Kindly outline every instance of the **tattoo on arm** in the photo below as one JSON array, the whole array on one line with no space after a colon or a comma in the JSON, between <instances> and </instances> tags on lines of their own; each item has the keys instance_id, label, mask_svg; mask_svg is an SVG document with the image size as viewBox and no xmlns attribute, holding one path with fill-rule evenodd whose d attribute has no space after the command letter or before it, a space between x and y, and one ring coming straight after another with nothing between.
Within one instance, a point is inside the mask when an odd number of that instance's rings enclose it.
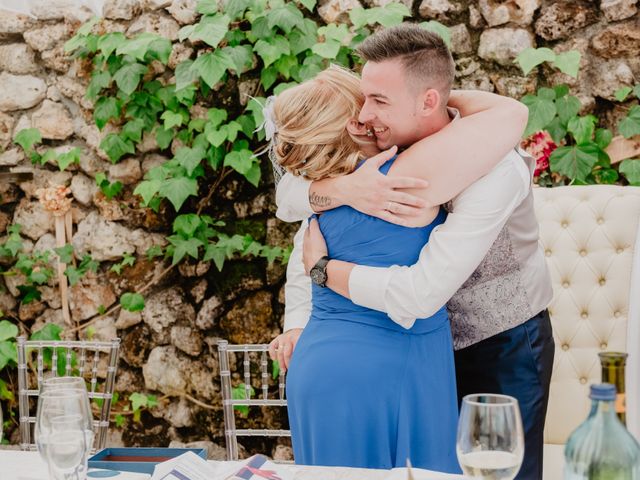
<instances>
[{"instance_id":1,"label":"tattoo on arm","mask_svg":"<svg viewBox=\"0 0 640 480\"><path fill-rule=\"evenodd\" d=\"M311 205L317 207L323 208L330 207L332 203L332 197L319 195L314 192L310 192L309 199Z\"/></svg>"}]
</instances>

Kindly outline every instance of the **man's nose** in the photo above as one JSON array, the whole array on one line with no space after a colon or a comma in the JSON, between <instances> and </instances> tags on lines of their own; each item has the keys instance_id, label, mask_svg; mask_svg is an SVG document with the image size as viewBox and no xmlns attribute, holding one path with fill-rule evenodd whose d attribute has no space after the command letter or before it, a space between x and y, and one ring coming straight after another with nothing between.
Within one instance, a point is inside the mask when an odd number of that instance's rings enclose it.
<instances>
[{"instance_id":1,"label":"man's nose","mask_svg":"<svg viewBox=\"0 0 640 480\"><path fill-rule=\"evenodd\" d=\"M369 107L369 103L365 101L361 110L358 117L358 121L361 123L366 123L372 121L375 116Z\"/></svg>"}]
</instances>

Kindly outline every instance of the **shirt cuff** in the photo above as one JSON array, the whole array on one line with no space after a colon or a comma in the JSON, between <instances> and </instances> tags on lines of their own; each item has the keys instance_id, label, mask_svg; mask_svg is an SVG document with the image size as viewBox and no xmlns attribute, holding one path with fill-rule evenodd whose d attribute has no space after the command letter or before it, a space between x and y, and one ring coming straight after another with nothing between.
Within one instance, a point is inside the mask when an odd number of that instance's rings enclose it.
<instances>
[{"instance_id":1,"label":"shirt cuff","mask_svg":"<svg viewBox=\"0 0 640 480\"><path fill-rule=\"evenodd\" d=\"M292 329L301 328L299 329L304 329L309 321L310 315L310 311L298 311L294 312L285 313L283 333Z\"/></svg>"},{"instance_id":2,"label":"shirt cuff","mask_svg":"<svg viewBox=\"0 0 640 480\"><path fill-rule=\"evenodd\" d=\"M385 302L386 293L391 274L391 270L387 268L371 267L358 265L353 268L349 277L349 294L353 303L368 308L383 312L387 312L387 308Z\"/></svg>"}]
</instances>

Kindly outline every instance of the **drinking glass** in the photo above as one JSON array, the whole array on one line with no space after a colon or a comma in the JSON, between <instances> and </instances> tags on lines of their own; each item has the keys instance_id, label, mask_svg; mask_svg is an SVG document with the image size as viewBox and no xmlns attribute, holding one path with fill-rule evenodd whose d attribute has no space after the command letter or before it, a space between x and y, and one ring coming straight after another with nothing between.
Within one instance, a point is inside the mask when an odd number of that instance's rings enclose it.
<instances>
[{"instance_id":1,"label":"drinking glass","mask_svg":"<svg viewBox=\"0 0 640 480\"><path fill-rule=\"evenodd\" d=\"M3 418L2 405L0 402L0 444L1 444L3 436Z\"/></svg>"},{"instance_id":2,"label":"drinking glass","mask_svg":"<svg viewBox=\"0 0 640 480\"><path fill-rule=\"evenodd\" d=\"M54 390L79 390L85 399L84 413L84 417L86 420L85 429L87 433L87 443L89 447L89 451L92 448L95 431L94 432L93 416L91 408L91 404L87 392L85 380L81 377L74 377L66 376L64 377L53 377L43 380L41 384L40 392L44 392Z\"/></svg>"},{"instance_id":3,"label":"drinking glass","mask_svg":"<svg viewBox=\"0 0 640 480\"><path fill-rule=\"evenodd\" d=\"M513 480L519 470L523 459L524 449L523 427L518 402L515 398L506 395L488 394L471 394L463 398L458 426L456 451L459 463L464 473L473 478L488 480Z\"/></svg>"},{"instance_id":4,"label":"drinking glass","mask_svg":"<svg viewBox=\"0 0 640 480\"><path fill-rule=\"evenodd\" d=\"M86 462L91 445L88 440L93 441L93 432L88 435L88 428L86 390L77 389L50 389L39 394L35 430L35 437L38 451L49 467L49 477L54 480L85 480L87 471Z\"/></svg>"}]
</instances>

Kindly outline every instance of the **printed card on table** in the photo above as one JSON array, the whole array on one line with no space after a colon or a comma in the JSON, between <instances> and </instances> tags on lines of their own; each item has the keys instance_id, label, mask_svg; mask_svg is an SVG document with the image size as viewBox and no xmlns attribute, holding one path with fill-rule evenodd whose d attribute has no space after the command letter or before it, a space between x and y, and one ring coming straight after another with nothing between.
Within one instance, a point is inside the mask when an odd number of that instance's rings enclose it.
<instances>
[{"instance_id":1,"label":"printed card on table","mask_svg":"<svg viewBox=\"0 0 640 480\"><path fill-rule=\"evenodd\" d=\"M282 467L270 461L266 456L258 454L253 456L246 461L241 468L236 471L232 476L228 477L228 480L290 480L291 476L284 472Z\"/></svg>"}]
</instances>

